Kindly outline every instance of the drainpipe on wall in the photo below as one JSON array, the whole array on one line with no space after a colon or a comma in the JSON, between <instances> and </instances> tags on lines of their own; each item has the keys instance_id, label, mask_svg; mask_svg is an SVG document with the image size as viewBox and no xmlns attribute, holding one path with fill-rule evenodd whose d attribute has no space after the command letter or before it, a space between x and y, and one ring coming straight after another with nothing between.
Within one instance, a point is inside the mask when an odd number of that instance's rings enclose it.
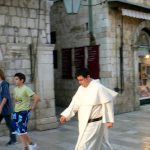
<instances>
[{"instance_id":1,"label":"drainpipe on wall","mask_svg":"<svg viewBox=\"0 0 150 150\"><path fill-rule=\"evenodd\" d=\"M123 61L123 44L124 46L123 39L123 17L122 15L121 22L121 41L120 45L121 43L119 51L120 57L120 92L122 93L124 89L124 74Z\"/></svg>"},{"instance_id":2,"label":"drainpipe on wall","mask_svg":"<svg viewBox=\"0 0 150 150\"><path fill-rule=\"evenodd\" d=\"M92 0L88 0L88 6L89 20L89 29L90 41L90 45L95 45L96 43L95 38L93 32L93 13L92 4Z\"/></svg>"},{"instance_id":3,"label":"drainpipe on wall","mask_svg":"<svg viewBox=\"0 0 150 150\"><path fill-rule=\"evenodd\" d=\"M33 59L31 61L32 64L31 65L31 82L34 82L35 80L36 70L37 56L37 51L39 43L39 38L40 34L39 30L40 32L40 18L41 4L41 0L38 1L39 5L38 3L39 7L38 10L38 19L37 32L37 36L36 43L32 43L30 46L30 53L31 57L30 55L31 58L29 59Z\"/></svg>"}]
</instances>

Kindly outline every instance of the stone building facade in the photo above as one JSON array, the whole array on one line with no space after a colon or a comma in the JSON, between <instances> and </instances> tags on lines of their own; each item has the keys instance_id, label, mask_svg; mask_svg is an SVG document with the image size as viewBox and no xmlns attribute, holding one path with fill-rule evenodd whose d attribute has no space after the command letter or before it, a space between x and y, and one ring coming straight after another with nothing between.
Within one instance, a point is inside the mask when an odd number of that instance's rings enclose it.
<instances>
[{"instance_id":1,"label":"stone building facade","mask_svg":"<svg viewBox=\"0 0 150 150\"><path fill-rule=\"evenodd\" d=\"M149 36L150 26L150 2L146 0L134 0L136 1L128 0L92 0L93 20L93 33L95 40L95 45L99 45L98 61L99 67L96 69L99 70L99 77L104 85L119 92L119 95L115 101L115 113L120 113L132 111L136 110L140 108L139 93L138 89L139 87L139 67L141 56L137 53L141 52L141 47L149 53L150 35ZM78 85L74 77L74 73L77 67L76 58L76 48L84 47L84 52L90 44L89 39L90 38L88 24L89 26L88 5L88 1L81 1L79 13L75 14L67 14L64 6L63 2L58 0L54 4L52 8L51 15L52 22L51 27L51 31L55 32L56 36L56 44L55 48L57 51L57 66L55 69L55 87L56 101L57 105L63 106L67 106L70 101L72 96L77 89ZM65 55L67 58L71 57L71 77L67 79L68 78L63 78L64 65L65 61L62 60L65 59ZM68 57L62 52L67 49L72 53ZM87 52L86 51L83 59L88 62ZM88 66L86 62L84 64L85 68ZM143 44L142 41L142 37L143 39ZM78 53L79 55L82 53Z\"/></svg>"},{"instance_id":2,"label":"stone building facade","mask_svg":"<svg viewBox=\"0 0 150 150\"><path fill-rule=\"evenodd\" d=\"M40 97L40 101L38 107L32 115L29 124L31 130L36 129L40 130L44 130L57 127L57 120L55 114L55 108L54 85L54 81L53 58L53 53L54 45L50 41L50 11L52 3L47 0L0 0L0 68L4 70L6 77L10 84L11 94L14 87L13 81L13 77L15 73L20 72L24 73L27 79L26 84L32 88ZM0 135L4 135L8 132L3 123L0 127Z\"/></svg>"}]
</instances>

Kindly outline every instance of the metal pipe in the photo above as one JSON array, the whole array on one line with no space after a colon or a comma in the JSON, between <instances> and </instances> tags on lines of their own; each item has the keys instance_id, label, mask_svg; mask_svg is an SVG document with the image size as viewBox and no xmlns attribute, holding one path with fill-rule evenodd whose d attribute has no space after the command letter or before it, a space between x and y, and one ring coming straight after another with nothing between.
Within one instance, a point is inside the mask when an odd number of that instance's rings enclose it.
<instances>
[{"instance_id":1,"label":"metal pipe","mask_svg":"<svg viewBox=\"0 0 150 150\"><path fill-rule=\"evenodd\" d=\"M124 46L123 37L123 17L122 15L121 22L122 26L121 27L121 43L119 51L120 55L120 92L122 93L124 89L124 71L123 64L124 66L123 59L123 44Z\"/></svg>"},{"instance_id":2,"label":"metal pipe","mask_svg":"<svg viewBox=\"0 0 150 150\"><path fill-rule=\"evenodd\" d=\"M88 6L89 20L89 27L90 41L90 45L95 45L95 39L93 33L93 13L92 4L92 0L88 0Z\"/></svg>"},{"instance_id":3,"label":"metal pipe","mask_svg":"<svg viewBox=\"0 0 150 150\"><path fill-rule=\"evenodd\" d=\"M35 40L37 40L35 45L35 49L32 48L33 53L32 51L33 58L32 69L32 73L31 77L32 77L31 81L35 81L36 68L37 58L37 54L39 42L40 31L39 33L40 29L40 18L41 4L41 0L38 1L39 5L38 11L39 15L38 13L38 19L37 34L37 39Z\"/></svg>"},{"instance_id":4,"label":"metal pipe","mask_svg":"<svg viewBox=\"0 0 150 150\"><path fill-rule=\"evenodd\" d=\"M93 14L92 5L92 1L90 0L88 0L88 4L89 14L89 30L92 34L93 32Z\"/></svg>"}]
</instances>

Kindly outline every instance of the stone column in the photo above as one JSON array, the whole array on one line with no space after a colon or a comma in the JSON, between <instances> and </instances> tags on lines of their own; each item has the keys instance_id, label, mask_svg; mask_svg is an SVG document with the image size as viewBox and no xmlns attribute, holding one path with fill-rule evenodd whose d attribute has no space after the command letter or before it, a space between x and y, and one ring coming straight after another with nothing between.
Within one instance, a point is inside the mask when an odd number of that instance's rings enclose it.
<instances>
[{"instance_id":1,"label":"stone column","mask_svg":"<svg viewBox=\"0 0 150 150\"><path fill-rule=\"evenodd\" d=\"M37 57L37 64L36 62L37 68L35 77L36 81L36 90L40 96L40 101L37 108L35 113L36 121L36 129L41 130L45 130L53 128L55 128L59 125L58 124L55 111L55 107L54 88L54 78L53 59L53 52L54 46L52 45L40 45L38 46Z\"/></svg>"}]
</instances>

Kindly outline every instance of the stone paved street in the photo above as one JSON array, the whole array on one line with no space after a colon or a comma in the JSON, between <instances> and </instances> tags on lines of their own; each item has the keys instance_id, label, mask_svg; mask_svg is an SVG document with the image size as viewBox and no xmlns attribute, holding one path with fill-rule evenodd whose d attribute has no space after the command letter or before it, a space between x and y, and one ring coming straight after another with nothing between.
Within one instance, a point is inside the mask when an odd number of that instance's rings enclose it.
<instances>
[{"instance_id":1,"label":"stone paved street","mask_svg":"<svg viewBox=\"0 0 150 150\"><path fill-rule=\"evenodd\" d=\"M116 115L115 118L116 122L113 129L110 130L110 140L114 149L115 150L150 150L150 105L144 105L146 106L141 106L141 110L133 112ZM74 118L73 120L62 126L59 126L59 128L51 130L39 132L40 131L34 131L30 132L31 137L37 142L39 150L73 150L77 139L77 122ZM3 145L7 142L8 138L7 136L5 137L0 137L0 150L22 150L21 145L20 143L12 146L6 147Z\"/></svg>"}]
</instances>

